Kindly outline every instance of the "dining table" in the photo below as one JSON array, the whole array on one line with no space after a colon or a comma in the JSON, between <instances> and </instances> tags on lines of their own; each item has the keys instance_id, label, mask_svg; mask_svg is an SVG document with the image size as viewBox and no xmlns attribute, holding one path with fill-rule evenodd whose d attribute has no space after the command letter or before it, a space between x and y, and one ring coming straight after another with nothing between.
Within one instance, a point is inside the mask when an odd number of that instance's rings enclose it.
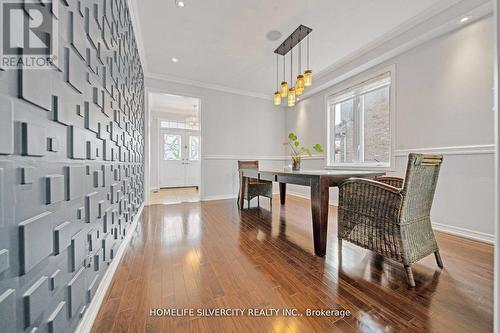
<instances>
[{"instance_id":1,"label":"dining table","mask_svg":"<svg viewBox=\"0 0 500 333\"><path fill-rule=\"evenodd\" d=\"M279 169L240 169L240 192L238 206L243 210L245 187L247 183L247 178L275 182L279 183L280 201L281 205L285 205L286 199L286 185L290 184L306 186L310 187L310 197L312 216L314 251L317 256L323 257L326 253L328 222L329 196L329 187L338 187L341 183L350 178L358 178L373 179L379 176L385 175L385 172L377 170L333 170L329 169L323 170L302 170L296 171L285 168Z\"/></svg>"}]
</instances>

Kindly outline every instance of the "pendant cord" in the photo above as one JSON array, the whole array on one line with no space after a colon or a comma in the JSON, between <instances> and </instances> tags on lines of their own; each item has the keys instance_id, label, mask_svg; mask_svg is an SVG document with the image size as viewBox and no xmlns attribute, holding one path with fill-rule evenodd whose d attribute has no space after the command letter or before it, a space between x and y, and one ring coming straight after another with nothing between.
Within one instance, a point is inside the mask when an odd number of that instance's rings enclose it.
<instances>
[{"instance_id":1,"label":"pendant cord","mask_svg":"<svg viewBox=\"0 0 500 333\"><path fill-rule=\"evenodd\" d=\"M285 66L286 61L284 60L286 60L284 54L283 56L283 82L285 82L285 77L286 73L285 75L286 71Z\"/></svg>"},{"instance_id":2,"label":"pendant cord","mask_svg":"<svg viewBox=\"0 0 500 333\"><path fill-rule=\"evenodd\" d=\"M307 69L310 70L309 57L310 50L309 49L309 34L307 37Z\"/></svg>"},{"instance_id":3,"label":"pendant cord","mask_svg":"<svg viewBox=\"0 0 500 333\"><path fill-rule=\"evenodd\" d=\"M298 66L298 73L300 76L301 72L301 52L302 54L301 49L301 41L299 44L299 51Z\"/></svg>"},{"instance_id":4,"label":"pendant cord","mask_svg":"<svg viewBox=\"0 0 500 333\"><path fill-rule=\"evenodd\" d=\"M279 61L278 54L276 54L276 80L277 88L279 91Z\"/></svg>"}]
</instances>

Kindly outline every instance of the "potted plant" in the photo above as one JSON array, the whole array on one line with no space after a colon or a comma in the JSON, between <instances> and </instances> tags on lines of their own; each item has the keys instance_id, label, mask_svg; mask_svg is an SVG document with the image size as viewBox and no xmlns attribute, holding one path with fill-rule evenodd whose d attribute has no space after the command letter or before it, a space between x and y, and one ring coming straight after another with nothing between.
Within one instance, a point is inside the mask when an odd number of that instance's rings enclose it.
<instances>
[{"instance_id":1,"label":"potted plant","mask_svg":"<svg viewBox=\"0 0 500 333\"><path fill-rule=\"evenodd\" d=\"M301 165L302 155L307 154L308 156L312 156L310 149L306 147L300 145L297 136L294 132L290 132L288 136L288 141L285 142L284 145L289 145L291 149L292 169L294 171L300 170ZM323 147L319 144L315 144L312 148L319 153L323 153Z\"/></svg>"}]
</instances>

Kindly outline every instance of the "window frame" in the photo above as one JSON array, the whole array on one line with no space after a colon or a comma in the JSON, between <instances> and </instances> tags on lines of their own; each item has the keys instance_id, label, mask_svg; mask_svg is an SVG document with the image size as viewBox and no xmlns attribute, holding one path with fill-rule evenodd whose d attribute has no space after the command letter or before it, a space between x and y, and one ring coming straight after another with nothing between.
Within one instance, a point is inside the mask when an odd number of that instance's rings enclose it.
<instances>
[{"instance_id":1,"label":"window frame","mask_svg":"<svg viewBox=\"0 0 500 333\"><path fill-rule=\"evenodd\" d=\"M393 65L379 69L380 70L366 72L351 79L346 79L325 93L324 98L325 126L325 143L324 147L326 147L324 162L325 169L339 169L372 170L395 171L395 165L396 129L396 116L397 112L396 103L396 67L394 63ZM389 156L389 165L385 164L363 162L345 163L336 163L333 159L331 147L334 143L331 139L334 134L334 129L330 128L331 116L331 112L329 112L329 101L336 96L338 97L357 87L375 80L383 75L387 74L390 79L389 94L389 120L390 124L389 129L390 133Z\"/></svg>"}]
</instances>

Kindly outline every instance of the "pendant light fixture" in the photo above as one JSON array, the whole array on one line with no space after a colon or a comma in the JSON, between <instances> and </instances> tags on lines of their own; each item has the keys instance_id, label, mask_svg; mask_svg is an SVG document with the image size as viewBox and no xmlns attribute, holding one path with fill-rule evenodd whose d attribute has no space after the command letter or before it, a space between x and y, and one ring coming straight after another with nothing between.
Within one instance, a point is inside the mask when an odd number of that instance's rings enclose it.
<instances>
[{"instance_id":1,"label":"pendant light fixture","mask_svg":"<svg viewBox=\"0 0 500 333\"><path fill-rule=\"evenodd\" d=\"M281 83L281 87L280 85L281 91L281 96L282 98L286 98L288 94L288 85L285 79L285 69L286 61L284 54L283 56L283 61L282 59L283 65L283 80Z\"/></svg>"},{"instance_id":2,"label":"pendant light fixture","mask_svg":"<svg viewBox=\"0 0 500 333\"><path fill-rule=\"evenodd\" d=\"M277 90L274 94L274 98L273 99L274 105L280 105L281 103L281 94L279 90L279 78L278 80L279 72L279 61L278 54L276 54L276 78Z\"/></svg>"},{"instance_id":3,"label":"pendant light fixture","mask_svg":"<svg viewBox=\"0 0 500 333\"><path fill-rule=\"evenodd\" d=\"M298 67L298 72L299 74L296 79L296 83L295 87L296 95L299 96L304 92L305 83L304 81L304 77L301 70L302 69L301 64L301 53L302 55L301 47L301 43L299 43L299 48Z\"/></svg>"},{"instance_id":4,"label":"pendant light fixture","mask_svg":"<svg viewBox=\"0 0 500 333\"><path fill-rule=\"evenodd\" d=\"M309 35L312 31L312 29L301 24L298 28L275 49L274 53L283 57L283 76L281 84L278 85L278 78L279 58L277 58L277 78L276 83L278 87L273 96L273 104L278 105L286 98L287 106L292 107L296 105L297 97L304 93L306 87L312 86L312 72L309 68ZM307 70L302 74L302 47L301 42L308 36L307 47ZM293 48L298 45L298 65L297 76L295 77L293 65ZM290 52L290 80L288 83L285 79L286 73L286 55Z\"/></svg>"},{"instance_id":5,"label":"pendant light fixture","mask_svg":"<svg viewBox=\"0 0 500 333\"><path fill-rule=\"evenodd\" d=\"M296 99L296 92L294 87L292 85L289 89L288 94L288 105L289 107L293 107L295 105ZM290 53L291 66L290 69L290 82L293 82L293 48Z\"/></svg>"},{"instance_id":6,"label":"pendant light fixture","mask_svg":"<svg viewBox=\"0 0 500 333\"><path fill-rule=\"evenodd\" d=\"M309 41L310 39L308 34L307 39L307 69L304 73L304 86L307 87L311 86L312 84L313 77L312 70L310 70L310 62L309 64L310 50Z\"/></svg>"}]
</instances>

